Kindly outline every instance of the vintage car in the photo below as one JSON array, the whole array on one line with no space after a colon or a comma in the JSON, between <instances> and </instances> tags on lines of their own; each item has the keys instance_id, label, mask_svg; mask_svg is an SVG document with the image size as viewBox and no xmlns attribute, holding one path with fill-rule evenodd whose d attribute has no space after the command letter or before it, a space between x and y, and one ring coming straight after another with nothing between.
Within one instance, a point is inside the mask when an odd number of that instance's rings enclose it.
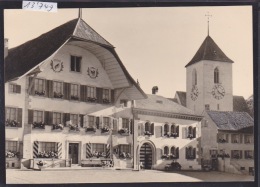
<instances>
[{"instance_id":1,"label":"vintage car","mask_svg":"<svg viewBox=\"0 0 260 187\"><path fill-rule=\"evenodd\" d=\"M167 164L165 167L165 170L168 171L180 171L182 166L177 162L173 161L171 164Z\"/></svg>"}]
</instances>

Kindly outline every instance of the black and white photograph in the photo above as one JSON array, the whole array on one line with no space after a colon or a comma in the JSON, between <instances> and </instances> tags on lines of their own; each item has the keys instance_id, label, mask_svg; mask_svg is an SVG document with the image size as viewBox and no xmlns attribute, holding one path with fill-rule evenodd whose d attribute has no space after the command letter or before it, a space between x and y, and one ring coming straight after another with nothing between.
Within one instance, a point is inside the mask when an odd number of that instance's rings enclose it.
<instances>
[{"instance_id":1,"label":"black and white photograph","mask_svg":"<svg viewBox=\"0 0 260 187\"><path fill-rule=\"evenodd\" d=\"M13 184L138 183L161 182L250 182L255 181L254 124L253 51L253 9L251 5L235 6L138 7L110 8L79 8L57 9L57 12L44 12L19 9L4 9L4 63L5 115L5 152L6 184Z\"/></svg>"}]
</instances>

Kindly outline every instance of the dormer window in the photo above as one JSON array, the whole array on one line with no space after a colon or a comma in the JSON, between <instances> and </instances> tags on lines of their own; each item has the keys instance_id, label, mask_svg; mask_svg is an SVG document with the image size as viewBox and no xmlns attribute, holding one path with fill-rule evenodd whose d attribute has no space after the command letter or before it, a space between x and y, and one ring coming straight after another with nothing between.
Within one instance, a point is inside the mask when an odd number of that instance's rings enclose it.
<instances>
[{"instance_id":1,"label":"dormer window","mask_svg":"<svg viewBox=\"0 0 260 187\"><path fill-rule=\"evenodd\" d=\"M157 100L156 103L163 104L163 101L159 100Z\"/></svg>"},{"instance_id":2,"label":"dormer window","mask_svg":"<svg viewBox=\"0 0 260 187\"><path fill-rule=\"evenodd\" d=\"M74 72L81 72L81 61L82 57L75 56L71 56L71 64L70 68L71 66L71 71Z\"/></svg>"}]
</instances>

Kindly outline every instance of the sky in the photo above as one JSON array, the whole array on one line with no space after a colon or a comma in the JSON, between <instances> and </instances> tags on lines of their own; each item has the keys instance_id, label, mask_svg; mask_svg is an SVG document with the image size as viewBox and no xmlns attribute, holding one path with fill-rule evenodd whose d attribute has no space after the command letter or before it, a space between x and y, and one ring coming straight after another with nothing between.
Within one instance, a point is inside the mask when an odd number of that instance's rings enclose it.
<instances>
[{"instance_id":1,"label":"sky","mask_svg":"<svg viewBox=\"0 0 260 187\"><path fill-rule=\"evenodd\" d=\"M253 59L252 6L226 6L224 7L174 7L120 8L87 8L82 10L82 19L87 23L110 43L114 46L118 55L128 71L134 79L139 81L141 87L145 93L150 94L153 86L158 86L159 90L158 94L169 98L173 98L176 91L186 91L186 70L185 65L190 61L197 51L207 35L207 18L205 15L208 13L213 16L210 19L209 34L226 55L234 61L233 68L233 95L241 95L246 99L253 94ZM4 11L4 36L9 39L9 49L17 46L37 37L42 34L62 24L78 17L78 9L58 9L58 13L51 13L9 9Z\"/></svg>"}]
</instances>

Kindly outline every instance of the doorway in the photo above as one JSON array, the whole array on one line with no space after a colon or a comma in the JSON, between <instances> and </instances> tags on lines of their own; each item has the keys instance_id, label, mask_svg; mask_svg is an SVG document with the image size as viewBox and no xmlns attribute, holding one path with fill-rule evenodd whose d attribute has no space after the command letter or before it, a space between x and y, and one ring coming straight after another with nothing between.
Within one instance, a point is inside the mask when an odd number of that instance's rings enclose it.
<instances>
[{"instance_id":1,"label":"doorway","mask_svg":"<svg viewBox=\"0 0 260 187\"><path fill-rule=\"evenodd\" d=\"M69 159L73 160L72 161L72 164L78 164L79 149L79 144L77 143L69 143Z\"/></svg>"},{"instance_id":2,"label":"doorway","mask_svg":"<svg viewBox=\"0 0 260 187\"><path fill-rule=\"evenodd\" d=\"M152 167L152 147L149 145L151 144L145 143L141 146L140 151L140 163L141 161L144 167L144 169L151 169Z\"/></svg>"}]
</instances>

